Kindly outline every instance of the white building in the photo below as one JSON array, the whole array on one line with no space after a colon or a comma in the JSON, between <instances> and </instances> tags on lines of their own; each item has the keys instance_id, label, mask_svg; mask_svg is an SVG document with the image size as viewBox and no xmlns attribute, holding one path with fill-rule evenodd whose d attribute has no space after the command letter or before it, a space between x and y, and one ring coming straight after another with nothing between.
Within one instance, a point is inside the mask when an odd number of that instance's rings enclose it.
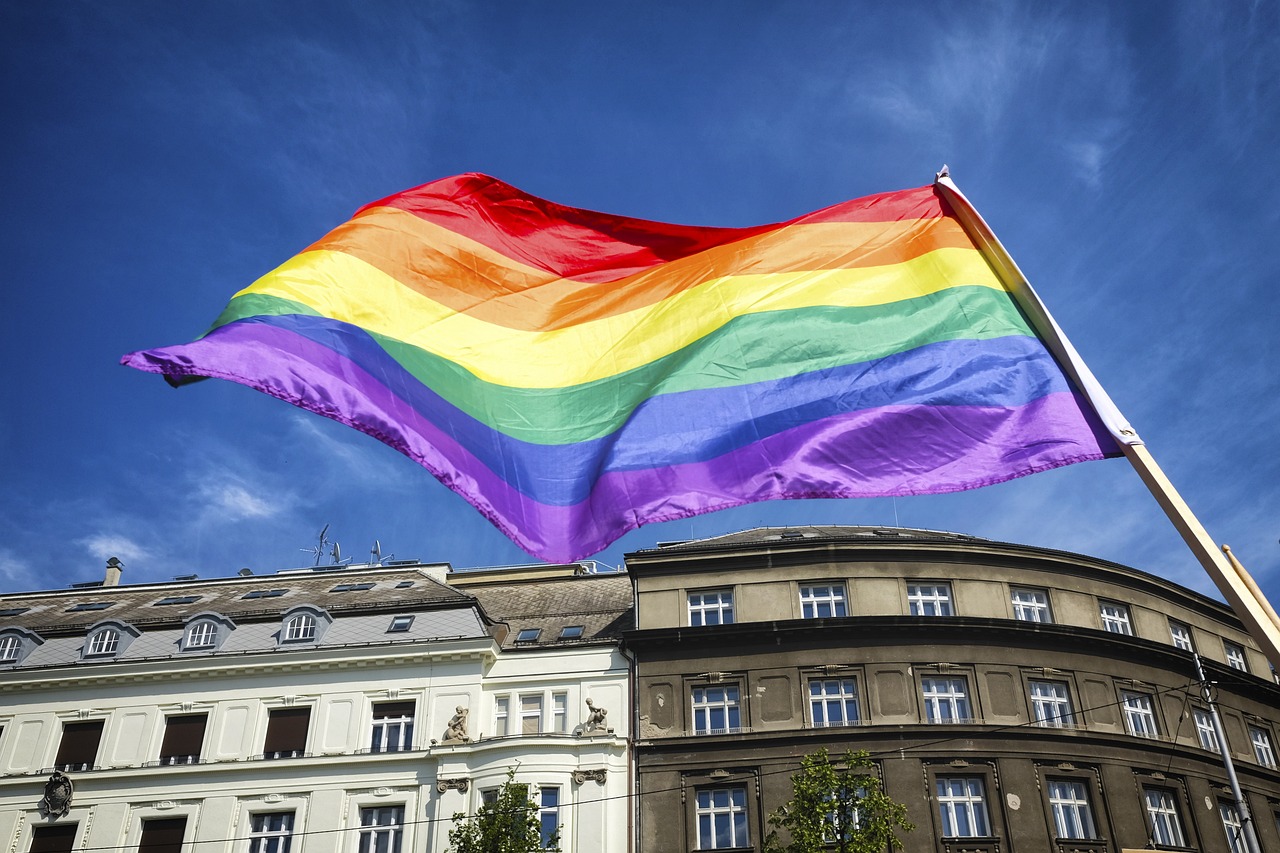
<instances>
[{"instance_id":1,"label":"white building","mask_svg":"<svg viewBox=\"0 0 1280 853\"><path fill-rule=\"evenodd\" d=\"M407 853L445 850L453 814L474 811L485 791L502 783L510 765L540 805L545 826L561 828L564 851L626 849L628 830L626 731L627 669L612 636L615 619L585 612L603 601L631 602L625 576L573 577L574 567L551 568L562 578L538 580L584 630L517 643L515 628L490 617L476 597L445 584L446 566L398 565L383 567L303 570L272 575L119 586L119 572L109 567L106 582L67 590L0 595L0 837L12 853L82 849L180 853ZM55 769L72 779L75 792L66 815L50 813L41 799ZM607 732L583 733L588 699L610 712ZM506 735L497 728L506 707Z\"/></svg>"}]
</instances>

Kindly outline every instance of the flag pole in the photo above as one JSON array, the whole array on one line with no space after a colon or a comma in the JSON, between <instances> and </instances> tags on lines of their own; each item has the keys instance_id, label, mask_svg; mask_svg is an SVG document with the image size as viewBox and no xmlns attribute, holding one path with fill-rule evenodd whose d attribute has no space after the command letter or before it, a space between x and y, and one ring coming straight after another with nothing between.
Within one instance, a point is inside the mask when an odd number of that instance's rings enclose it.
<instances>
[{"instance_id":1,"label":"flag pole","mask_svg":"<svg viewBox=\"0 0 1280 853\"><path fill-rule=\"evenodd\" d=\"M1010 291L1052 353L1088 401L1192 552L1273 666L1280 670L1280 626L1272 617L1275 612L1255 584L1251 588L1219 549L1160 468L1134 429L1123 416L1071 344L1016 264L978 212L950 179L946 165L935 177L935 185L951 206L964 228Z\"/></svg>"}]
</instances>

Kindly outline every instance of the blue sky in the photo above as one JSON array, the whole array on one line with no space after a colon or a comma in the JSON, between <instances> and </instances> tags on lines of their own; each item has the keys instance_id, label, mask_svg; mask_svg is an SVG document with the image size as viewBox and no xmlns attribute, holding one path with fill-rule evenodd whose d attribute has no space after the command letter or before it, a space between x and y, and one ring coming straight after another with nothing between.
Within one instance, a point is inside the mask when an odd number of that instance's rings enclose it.
<instances>
[{"instance_id":1,"label":"blue sky","mask_svg":"<svg viewBox=\"0 0 1280 853\"><path fill-rule=\"evenodd\" d=\"M1280 6L1262 3L1063 4L685 3L98 2L0 3L0 156L7 224L0 231L6 298L0 353L7 404L0 423L0 591L43 588L99 578L108 555L122 558L127 582L304 566L321 527L358 559L379 539L385 552L464 567L529 562L529 558L420 468L372 439L232 383L206 382L179 390L117 364L125 351L188 341L203 331L232 294L350 216L361 204L445 175L479 170L561 203L654 219L712 225L771 223L858 195L927 184L943 162L1009 248L1084 357L1214 537L1230 543L1275 601L1280 601L1280 399L1278 214L1272 173L1280 123ZM837 523L918 526L1099 555L1211 592L1210 583L1126 461L1088 463L973 492L921 499L769 503L639 529L598 556L606 564L659 541L709 536L763 524Z\"/></svg>"}]
</instances>

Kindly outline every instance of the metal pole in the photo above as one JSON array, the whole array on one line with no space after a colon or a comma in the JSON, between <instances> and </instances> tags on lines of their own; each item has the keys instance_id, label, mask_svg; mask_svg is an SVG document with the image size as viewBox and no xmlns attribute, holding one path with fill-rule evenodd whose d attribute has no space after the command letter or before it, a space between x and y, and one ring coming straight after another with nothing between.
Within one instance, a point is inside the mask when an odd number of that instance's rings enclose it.
<instances>
[{"instance_id":1,"label":"metal pole","mask_svg":"<svg viewBox=\"0 0 1280 853\"><path fill-rule=\"evenodd\" d=\"M1240 817L1245 845L1250 853L1261 853L1261 849L1255 833L1252 816L1247 802L1240 787L1221 720L1213 696L1212 684L1206 678L1199 653L1192 652L1197 674L1200 684L1201 696L1209 708L1221 757L1229 780L1230 786Z\"/></svg>"}]
</instances>

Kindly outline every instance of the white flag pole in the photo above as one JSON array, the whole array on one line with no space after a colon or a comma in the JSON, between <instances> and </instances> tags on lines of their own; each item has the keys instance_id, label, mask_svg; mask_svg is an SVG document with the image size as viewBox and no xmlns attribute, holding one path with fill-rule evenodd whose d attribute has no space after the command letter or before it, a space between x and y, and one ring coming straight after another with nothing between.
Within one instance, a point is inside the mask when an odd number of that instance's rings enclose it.
<instances>
[{"instance_id":1,"label":"white flag pole","mask_svg":"<svg viewBox=\"0 0 1280 853\"><path fill-rule=\"evenodd\" d=\"M1191 550L1272 664L1280 671L1280 626L1270 617L1274 611L1258 589L1257 595L1227 560L1159 467L1135 431L1124 418L1070 343L1016 264L981 216L950 179L945 165L934 183L949 203L968 234L1009 289L1049 349L1088 401Z\"/></svg>"}]
</instances>

